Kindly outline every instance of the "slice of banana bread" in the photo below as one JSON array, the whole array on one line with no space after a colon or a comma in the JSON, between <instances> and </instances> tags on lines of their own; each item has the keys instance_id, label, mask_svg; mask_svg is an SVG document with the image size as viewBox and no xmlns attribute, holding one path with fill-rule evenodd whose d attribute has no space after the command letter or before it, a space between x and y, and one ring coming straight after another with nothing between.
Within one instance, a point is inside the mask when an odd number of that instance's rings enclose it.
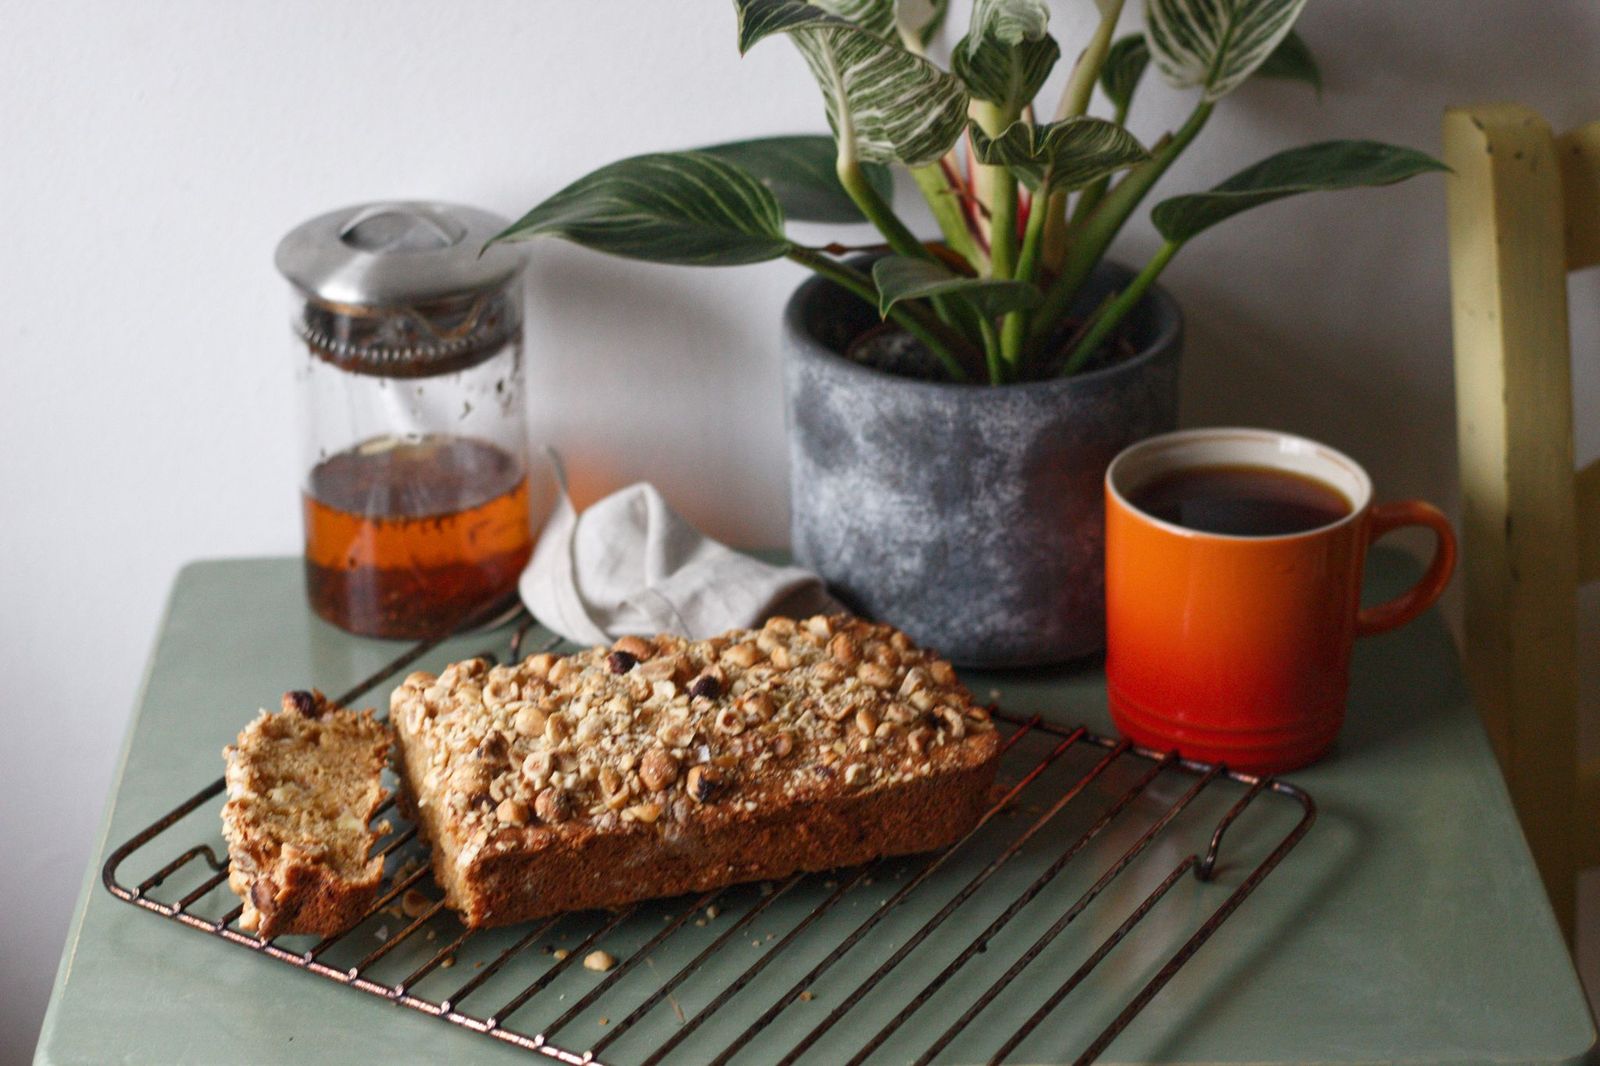
<instances>
[{"instance_id":1,"label":"slice of banana bread","mask_svg":"<svg viewBox=\"0 0 1600 1066\"><path fill-rule=\"evenodd\" d=\"M391 731L368 710L359 712L337 707L315 690L285 693L279 713L262 712L225 751L227 799L221 815L230 858L229 887L245 901L239 927L266 938L295 932L331 936L351 926L375 900L382 878L383 860L368 857L378 835L368 824L387 794L380 783L392 743Z\"/></svg>"},{"instance_id":2,"label":"slice of banana bread","mask_svg":"<svg viewBox=\"0 0 1600 1066\"><path fill-rule=\"evenodd\" d=\"M437 677L415 672L392 694L391 707L407 801L431 843L435 877L468 926L478 927L841 866L948 846L974 825L985 809L1001 746L986 710L975 706L950 666L890 628L840 616L772 620L760 631L737 631L706 641L634 637L567 657L539 654L515 665L491 668L477 660L454 664Z\"/></svg>"}]
</instances>

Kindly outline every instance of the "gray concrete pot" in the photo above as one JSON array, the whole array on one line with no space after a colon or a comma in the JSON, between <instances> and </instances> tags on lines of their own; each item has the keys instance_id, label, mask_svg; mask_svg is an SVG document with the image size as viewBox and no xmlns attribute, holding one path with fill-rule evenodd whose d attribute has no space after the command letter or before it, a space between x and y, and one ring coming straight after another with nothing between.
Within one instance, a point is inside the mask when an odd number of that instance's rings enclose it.
<instances>
[{"instance_id":1,"label":"gray concrete pot","mask_svg":"<svg viewBox=\"0 0 1600 1066\"><path fill-rule=\"evenodd\" d=\"M961 665L996 667L1054 663L1099 651L1104 641L1102 475L1116 453L1143 437L1175 428L1182 315L1173 297L1157 286L1132 315L1131 336L1138 354L1105 369L1069 378L995 388L919 381L887 374L842 357L850 341L879 321L876 311L833 283L814 278L800 286L786 306L784 325L793 549L799 561L821 574L840 597L868 616L890 622ZM1123 267L1103 263L1086 287L1083 312L1132 275Z\"/></svg>"}]
</instances>

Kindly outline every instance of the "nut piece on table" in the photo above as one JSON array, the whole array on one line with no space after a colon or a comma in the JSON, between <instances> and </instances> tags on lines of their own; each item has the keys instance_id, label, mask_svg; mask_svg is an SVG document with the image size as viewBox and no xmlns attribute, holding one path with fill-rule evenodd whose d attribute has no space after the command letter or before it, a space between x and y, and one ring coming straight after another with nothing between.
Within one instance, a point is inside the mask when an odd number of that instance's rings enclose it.
<instances>
[{"instance_id":1,"label":"nut piece on table","mask_svg":"<svg viewBox=\"0 0 1600 1066\"><path fill-rule=\"evenodd\" d=\"M599 972L610 971L616 964L616 958L604 950L596 950L589 953L583 960L584 967L589 970Z\"/></svg>"}]
</instances>

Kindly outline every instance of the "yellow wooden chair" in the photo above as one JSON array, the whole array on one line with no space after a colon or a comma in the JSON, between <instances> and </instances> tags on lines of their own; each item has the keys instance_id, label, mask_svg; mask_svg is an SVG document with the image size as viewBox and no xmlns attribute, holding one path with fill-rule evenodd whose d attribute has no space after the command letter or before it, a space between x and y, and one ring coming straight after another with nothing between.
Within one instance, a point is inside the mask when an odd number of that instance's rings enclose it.
<instances>
[{"instance_id":1,"label":"yellow wooden chair","mask_svg":"<svg viewBox=\"0 0 1600 1066\"><path fill-rule=\"evenodd\" d=\"M1575 472L1566 272L1600 263L1600 121L1557 137L1539 115L1517 104L1451 108L1443 122L1444 160L1452 169L1447 185L1462 506L1466 670L1552 903L1570 942L1573 934L1577 872L1600 863L1600 765L1579 765L1577 754L1577 589L1600 576L1600 461Z\"/></svg>"}]
</instances>

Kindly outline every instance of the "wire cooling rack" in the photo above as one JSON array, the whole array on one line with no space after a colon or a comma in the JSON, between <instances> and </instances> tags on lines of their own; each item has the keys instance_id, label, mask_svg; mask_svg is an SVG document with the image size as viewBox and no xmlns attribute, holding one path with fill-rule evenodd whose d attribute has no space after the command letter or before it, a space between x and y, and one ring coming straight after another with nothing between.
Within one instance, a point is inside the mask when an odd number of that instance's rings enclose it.
<instances>
[{"instance_id":1,"label":"wire cooling rack","mask_svg":"<svg viewBox=\"0 0 1600 1066\"><path fill-rule=\"evenodd\" d=\"M996 709L994 718L1007 732L996 797L976 828L944 852L598 912L565 915L508 929L466 930L437 896L416 831L385 804L385 890L363 920L339 936L259 938L240 929L217 818L220 777L117 848L102 867L104 885L115 897L231 944L542 1056L571 1064L776 1062L1003 1062L1020 1052L1030 1060L1093 1062L1305 837L1317 814L1311 797L1293 785L1139 748L1123 741ZM337 700L351 704L442 644L443 638L419 643ZM533 623L525 615L515 618L505 657L520 658ZM139 881L119 879L125 865Z\"/></svg>"}]
</instances>

